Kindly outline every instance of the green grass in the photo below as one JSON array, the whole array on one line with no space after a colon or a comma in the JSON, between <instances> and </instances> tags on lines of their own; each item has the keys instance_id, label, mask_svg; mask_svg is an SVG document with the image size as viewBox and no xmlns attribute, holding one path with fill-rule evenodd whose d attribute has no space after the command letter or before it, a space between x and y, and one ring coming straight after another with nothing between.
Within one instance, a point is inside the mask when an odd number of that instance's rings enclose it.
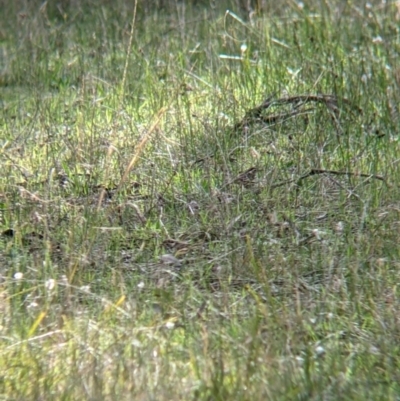
<instances>
[{"instance_id":1,"label":"green grass","mask_svg":"<svg viewBox=\"0 0 400 401\"><path fill-rule=\"evenodd\" d=\"M153 10L139 4L134 21L134 6L120 2L43 3L8 2L0 16L0 166L0 238L0 399L15 400L171 400L398 400L400 395L399 298L399 161L400 47L398 2L286 2L278 8L259 0L252 14L230 1L230 13L222 2L184 5L168 1ZM273 104L256 118L252 110L269 98ZM237 181L238 174L255 167L255 175L246 181Z\"/></svg>"}]
</instances>

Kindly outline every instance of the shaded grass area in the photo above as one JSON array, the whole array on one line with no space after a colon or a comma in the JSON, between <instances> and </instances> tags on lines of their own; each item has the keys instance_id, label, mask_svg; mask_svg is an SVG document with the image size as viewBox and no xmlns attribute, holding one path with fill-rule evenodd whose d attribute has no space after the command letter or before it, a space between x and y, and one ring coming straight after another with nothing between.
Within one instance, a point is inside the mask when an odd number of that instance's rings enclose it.
<instances>
[{"instance_id":1,"label":"shaded grass area","mask_svg":"<svg viewBox=\"0 0 400 401\"><path fill-rule=\"evenodd\" d=\"M398 298L398 205L399 49L398 4L376 2L355 4L307 2L272 8L258 1L255 13L240 9L227 12L221 2L217 7L176 3L152 10L139 6L132 30L134 7L123 2L51 6L13 2L3 14L0 34L1 138L0 214L2 235L0 244L1 306L0 340L1 392L8 399L229 399L355 399L397 399L399 393Z\"/></svg>"}]
</instances>

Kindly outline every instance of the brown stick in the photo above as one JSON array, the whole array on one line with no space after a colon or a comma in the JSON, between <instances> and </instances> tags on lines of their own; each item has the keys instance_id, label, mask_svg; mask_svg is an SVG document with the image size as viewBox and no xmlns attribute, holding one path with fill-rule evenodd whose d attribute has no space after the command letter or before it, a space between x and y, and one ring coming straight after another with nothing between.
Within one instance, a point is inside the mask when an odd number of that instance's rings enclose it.
<instances>
[{"instance_id":1,"label":"brown stick","mask_svg":"<svg viewBox=\"0 0 400 401\"><path fill-rule=\"evenodd\" d=\"M310 171L299 178L297 182L301 181L301 180L313 175L322 174L342 175L360 177L372 178L380 180L386 182L384 177L379 175L370 174L362 173L358 173L343 171L330 170L320 169L311 169Z\"/></svg>"},{"instance_id":2,"label":"brown stick","mask_svg":"<svg viewBox=\"0 0 400 401\"><path fill-rule=\"evenodd\" d=\"M236 130L243 127L252 122L261 121L269 124L281 120L312 111L311 108L304 110L300 108L309 102L318 103L324 103L337 120L340 109L338 106L340 102L354 108L358 113L362 114L362 109L353 105L347 98L339 98L333 95L328 95L320 94L318 95L304 95L290 96L277 99L274 99L274 95L270 96L262 103L258 106L246 112L245 117L233 127ZM262 113L273 105L277 106L281 106L287 104L293 104L295 110L287 113L279 113L279 114L263 116Z\"/></svg>"}]
</instances>

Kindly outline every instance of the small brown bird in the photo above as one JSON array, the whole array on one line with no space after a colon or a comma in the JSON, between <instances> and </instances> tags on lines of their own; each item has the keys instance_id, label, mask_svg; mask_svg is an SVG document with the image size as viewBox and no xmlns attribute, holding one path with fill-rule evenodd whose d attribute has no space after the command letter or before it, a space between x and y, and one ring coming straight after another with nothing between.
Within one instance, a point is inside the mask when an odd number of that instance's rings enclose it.
<instances>
[{"instance_id":1,"label":"small brown bird","mask_svg":"<svg viewBox=\"0 0 400 401\"><path fill-rule=\"evenodd\" d=\"M237 176L223 185L222 188L224 188L233 184L237 184L241 185L245 187L250 187L254 182L255 177L258 170L257 168L253 167L250 168L242 172Z\"/></svg>"},{"instance_id":2,"label":"small brown bird","mask_svg":"<svg viewBox=\"0 0 400 401\"><path fill-rule=\"evenodd\" d=\"M254 180L257 172L257 168L253 167L252 167L240 173L236 178L232 180L232 183L234 183L242 185L246 187L249 186L254 183Z\"/></svg>"}]
</instances>

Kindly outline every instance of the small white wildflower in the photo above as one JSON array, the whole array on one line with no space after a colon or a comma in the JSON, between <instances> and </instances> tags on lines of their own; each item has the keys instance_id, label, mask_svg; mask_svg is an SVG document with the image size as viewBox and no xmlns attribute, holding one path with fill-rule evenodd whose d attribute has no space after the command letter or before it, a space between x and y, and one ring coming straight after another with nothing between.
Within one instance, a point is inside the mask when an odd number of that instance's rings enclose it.
<instances>
[{"instance_id":1,"label":"small white wildflower","mask_svg":"<svg viewBox=\"0 0 400 401\"><path fill-rule=\"evenodd\" d=\"M378 35L377 37L373 38L372 42L375 44L379 44L383 43L383 41L382 37Z\"/></svg>"},{"instance_id":2,"label":"small white wildflower","mask_svg":"<svg viewBox=\"0 0 400 401\"><path fill-rule=\"evenodd\" d=\"M166 321L165 327L168 329L173 329L175 327L175 323L172 321L168 321L167 323Z\"/></svg>"},{"instance_id":3,"label":"small white wildflower","mask_svg":"<svg viewBox=\"0 0 400 401\"><path fill-rule=\"evenodd\" d=\"M319 356L320 356L324 354L325 353L325 349L321 346L317 346L315 349L315 351L318 357Z\"/></svg>"},{"instance_id":4,"label":"small white wildflower","mask_svg":"<svg viewBox=\"0 0 400 401\"><path fill-rule=\"evenodd\" d=\"M139 289L143 289L145 287L145 283L142 281L140 283L139 282L137 286Z\"/></svg>"},{"instance_id":5,"label":"small white wildflower","mask_svg":"<svg viewBox=\"0 0 400 401\"><path fill-rule=\"evenodd\" d=\"M24 275L23 274L22 272L16 272L14 275L14 279L17 280L22 280Z\"/></svg>"},{"instance_id":6,"label":"small white wildflower","mask_svg":"<svg viewBox=\"0 0 400 401\"><path fill-rule=\"evenodd\" d=\"M56 284L56 280L52 279L50 279L45 282L45 288L49 291L53 290L55 288Z\"/></svg>"},{"instance_id":7,"label":"small white wildflower","mask_svg":"<svg viewBox=\"0 0 400 401\"><path fill-rule=\"evenodd\" d=\"M86 293L90 293L90 286L88 285L83 285L85 286L81 286L80 289L81 291Z\"/></svg>"},{"instance_id":8,"label":"small white wildflower","mask_svg":"<svg viewBox=\"0 0 400 401\"><path fill-rule=\"evenodd\" d=\"M243 43L240 48L242 55L246 52L247 48L247 45L244 43Z\"/></svg>"}]
</instances>

